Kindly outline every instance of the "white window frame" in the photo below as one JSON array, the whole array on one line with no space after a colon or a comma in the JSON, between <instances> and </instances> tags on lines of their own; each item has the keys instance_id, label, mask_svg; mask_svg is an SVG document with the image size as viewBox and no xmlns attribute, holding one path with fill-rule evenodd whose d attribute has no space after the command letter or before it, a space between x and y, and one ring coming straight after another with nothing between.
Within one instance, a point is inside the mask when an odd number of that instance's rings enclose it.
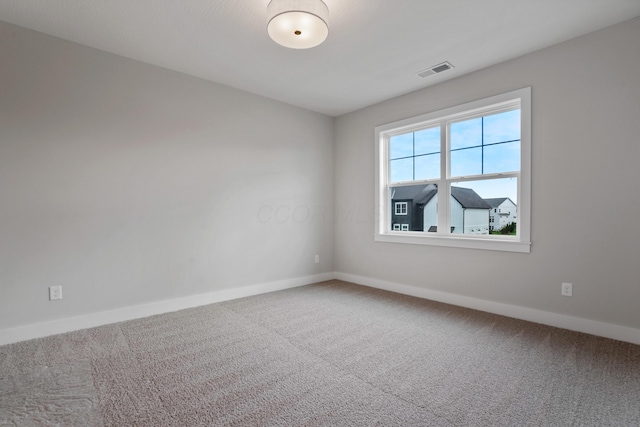
<instances>
[{"instance_id":1,"label":"white window frame","mask_svg":"<svg viewBox=\"0 0 640 427\"><path fill-rule=\"evenodd\" d=\"M408 202L395 202L394 208L395 210L395 215L404 215L404 216L408 215ZM401 208L404 207L404 213L398 211L402 211L402 209L397 209L400 208Z\"/></svg>"},{"instance_id":2,"label":"white window frame","mask_svg":"<svg viewBox=\"0 0 640 427\"><path fill-rule=\"evenodd\" d=\"M531 245L530 236L531 208L531 87L517 90L379 126L375 128L376 159L375 182L376 187L375 200L376 218L374 240L380 242L385 242L492 250L529 253ZM480 179L483 175L451 178L449 174L449 154L448 139L446 133L450 122L470 117L478 117L509 108L518 101L521 114L520 171L516 173L494 174L487 177L516 177L518 181L518 236L478 235L463 235L450 233L449 195L451 182ZM445 171L439 179L407 182L407 186L428 182L437 183L439 191L438 223L447 225L439 228L437 233L417 232L409 232L399 233L391 229L391 200L389 194L389 137L427 128L439 124L441 128L441 171ZM443 193L448 197L440 197Z\"/></svg>"},{"instance_id":3,"label":"white window frame","mask_svg":"<svg viewBox=\"0 0 640 427\"><path fill-rule=\"evenodd\" d=\"M409 231L409 225L407 224L402 224L401 227L401 231Z\"/></svg>"}]
</instances>

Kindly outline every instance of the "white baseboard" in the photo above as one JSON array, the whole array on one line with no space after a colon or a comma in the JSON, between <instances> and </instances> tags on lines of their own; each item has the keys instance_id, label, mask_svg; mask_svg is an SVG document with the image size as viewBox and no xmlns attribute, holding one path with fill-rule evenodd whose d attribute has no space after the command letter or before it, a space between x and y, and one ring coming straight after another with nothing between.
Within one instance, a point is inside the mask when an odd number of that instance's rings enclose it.
<instances>
[{"instance_id":1,"label":"white baseboard","mask_svg":"<svg viewBox=\"0 0 640 427\"><path fill-rule=\"evenodd\" d=\"M217 291L169 300L159 301L141 305L126 307L114 310L22 326L10 329L0 330L0 345L2 345L83 329L140 318L229 300L281 290L302 286L323 281L335 279L335 274L332 272L321 274L290 279L273 282Z\"/></svg>"},{"instance_id":2,"label":"white baseboard","mask_svg":"<svg viewBox=\"0 0 640 427\"><path fill-rule=\"evenodd\" d=\"M417 297L464 307L547 325L636 344L640 344L640 329L596 321L528 308L495 302L400 284L351 274L336 272L334 278L357 284Z\"/></svg>"},{"instance_id":3,"label":"white baseboard","mask_svg":"<svg viewBox=\"0 0 640 427\"><path fill-rule=\"evenodd\" d=\"M328 280L337 279L379 289L474 309L528 321L609 338L640 345L640 329L623 326L517 306L437 291L345 273L331 272L321 274L218 291L169 300L161 301L80 316L22 326L10 329L0 330L0 345L6 344L134 319L270 292L292 288Z\"/></svg>"}]
</instances>

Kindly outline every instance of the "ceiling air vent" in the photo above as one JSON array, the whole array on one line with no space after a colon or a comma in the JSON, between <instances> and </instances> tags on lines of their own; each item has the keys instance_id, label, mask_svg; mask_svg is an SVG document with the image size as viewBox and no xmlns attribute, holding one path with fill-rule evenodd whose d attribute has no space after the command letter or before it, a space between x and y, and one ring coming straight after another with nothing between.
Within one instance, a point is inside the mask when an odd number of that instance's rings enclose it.
<instances>
[{"instance_id":1,"label":"ceiling air vent","mask_svg":"<svg viewBox=\"0 0 640 427\"><path fill-rule=\"evenodd\" d=\"M444 62L442 63L434 66L424 70L417 73L417 75L423 78L436 74L443 72L452 68L454 68L453 65L448 62Z\"/></svg>"}]
</instances>

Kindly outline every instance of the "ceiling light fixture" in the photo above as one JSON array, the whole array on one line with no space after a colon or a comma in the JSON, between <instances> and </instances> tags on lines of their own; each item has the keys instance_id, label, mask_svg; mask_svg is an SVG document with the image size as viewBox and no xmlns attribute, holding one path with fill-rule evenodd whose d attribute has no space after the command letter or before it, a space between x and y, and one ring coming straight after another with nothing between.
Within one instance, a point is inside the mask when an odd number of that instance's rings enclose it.
<instances>
[{"instance_id":1,"label":"ceiling light fixture","mask_svg":"<svg viewBox=\"0 0 640 427\"><path fill-rule=\"evenodd\" d=\"M288 48L299 49L307 49L321 44L328 37L328 8L322 0L271 0L267 7L268 19L268 35L277 43Z\"/></svg>"}]
</instances>

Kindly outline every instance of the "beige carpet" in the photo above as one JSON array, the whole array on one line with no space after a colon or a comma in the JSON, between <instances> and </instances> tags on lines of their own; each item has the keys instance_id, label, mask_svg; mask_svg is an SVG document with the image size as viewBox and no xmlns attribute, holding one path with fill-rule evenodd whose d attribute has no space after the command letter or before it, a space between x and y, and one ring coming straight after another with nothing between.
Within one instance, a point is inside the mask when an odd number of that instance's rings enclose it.
<instances>
[{"instance_id":1,"label":"beige carpet","mask_svg":"<svg viewBox=\"0 0 640 427\"><path fill-rule=\"evenodd\" d=\"M0 347L0 425L35 426L230 426L334 426L640 426L640 346L553 328L336 281L333 281Z\"/></svg>"}]
</instances>

